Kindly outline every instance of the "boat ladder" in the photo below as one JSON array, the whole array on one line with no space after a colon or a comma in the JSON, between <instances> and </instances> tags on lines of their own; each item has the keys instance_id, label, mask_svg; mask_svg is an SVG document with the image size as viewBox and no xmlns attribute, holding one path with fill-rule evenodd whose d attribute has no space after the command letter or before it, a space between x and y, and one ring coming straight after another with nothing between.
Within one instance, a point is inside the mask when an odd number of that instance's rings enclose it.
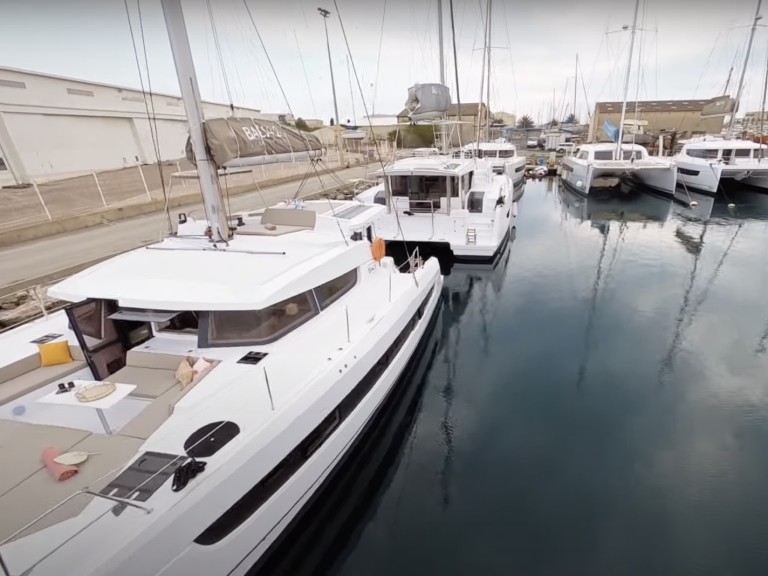
<instances>
[{"instance_id":1,"label":"boat ladder","mask_svg":"<svg viewBox=\"0 0 768 576\"><path fill-rule=\"evenodd\" d=\"M469 245L475 245L476 243L476 229L474 228L467 228L466 237L466 243Z\"/></svg>"}]
</instances>

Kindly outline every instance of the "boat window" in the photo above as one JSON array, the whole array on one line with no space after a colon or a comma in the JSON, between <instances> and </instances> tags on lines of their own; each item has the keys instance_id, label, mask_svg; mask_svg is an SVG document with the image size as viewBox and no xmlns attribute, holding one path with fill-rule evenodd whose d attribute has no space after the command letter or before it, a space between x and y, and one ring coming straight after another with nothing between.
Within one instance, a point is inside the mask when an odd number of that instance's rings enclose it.
<instances>
[{"instance_id":1,"label":"boat window","mask_svg":"<svg viewBox=\"0 0 768 576\"><path fill-rule=\"evenodd\" d=\"M637 160L642 158L641 152L636 150L623 150L622 153L623 160Z\"/></svg>"},{"instance_id":2,"label":"boat window","mask_svg":"<svg viewBox=\"0 0 768 576\"><path fill-rule=\"evenodd\" d=\"M749 149L736 149L735 152L735 157L740 158L747 158L751 157L751 150Z\"/></svg>"},{"instance_id":3,"label":"boat window","mask_svg":"<svg viewBox=\"0 0 768 576\"><path fill-rule=\"evenodd\" d=\"M156 323L156 330L160 332L173 332L189 334L197 334L199 322L198 313L190 311L186 311L178 314L169 320L164 322L160 322Z\"/></svg>"},{"instance_id":4,"label":"boat window","mask_svg":"<svg viewBox=\"0 0 768 576\"><path fill-rule=\"evenodd\" d=\"M577 158L583 160L587 160L589 155L588 151L584 150L583 150L578 153Z\"/></svg>"},{"instance_id":5,"label":"boat window","mask_svg":"<svg viewBox=\"0 0 768 576\"><path fill-rule=\"evenodd\" d=\"M462 192L466 194L470 190L472 183L473 176L473 172L471 171L461 177L461 182Z\"/></svg>"},{"instance_id":6,"label":"boat window","mask_svg":"<svg viewBox=\"0 0 768 576\"><path fill-rule=\"evenodd\" d=\"M226 311L213 311L200 315L204 328L200 333L200 347L217 347L255 345L273 342L312 318L318 313L313 296L310 292L305 292L260 310Z\"/></svg>"},{"instance_id":7,"label":"boat window","mask_svg":"<svg viewBox=\"0 0 768 576\"><path fill-rule=\"evenodd\" d=\"M483 201L485 193L478 191L474 191L469 194L467 202L467 210L471 213L478 213L482 212L483 206Z\"/></svg>"},{"instance_id":8,"label":"boat window","mask_svg":"<svg viewBox=\"0 0 768 576\"><path fill-rule=\"evenodd\" d=\"M515 156L515 151L513 150L500 150L498 154L499 158L510 158Z\"/></svg>"},{"instance_id":9,"label":"boat window","mask_svg":"<svg viewBox=\"0 0 768 576\"><path fill-rule=\"evenodd\" d=\"M314 292L321 309L326 308L350 290L357 283L358 275L357 269L355 268L340 276L315 288Z\"/></svg>"},{"instance_id":10,"label":"boat window","mask_svg":"<svg viewBox=\"0 0 768 576\"><path fill-rule=\"evenodd\" d=\"M390 189L393 196L408 196L408 176L390 176Z\"/></svg>"},{"instance_id":11,"label":"boat window","mask_svg":"<svg viewBox=\"0 0 768 576\"><path fill-rule=\"evenodd\" d=\"M386 191L383 189L375 193L374 200L374 204L386 205Z\"/></svg>"},{"instance_id":12,"label":"boat window","mask_svg":"<svg viewBox=\"0 0 768 576\"><path fill-rule=\"evenodd\" d=\"M594 160L613 160L613 150L599 150L594 152Z\"/></svg>"},{"instance_id":13,"label":"boat window","mask_svg":"<svg viewBox=\"0 0 768 576\"><path fill-rule=\"evenodd\" d=\"M718 159L719 150L715 149L699 149L693 148L686 150L686 154L690 157L708 159Z\"/></svg>"},{"instance_id":14,"label":"boat window","mask_svg":"<svg viewBox=\"0 0 768 576\"><path fill-rule=\"evenodd\" d=\"M292 450L267 474L245 494L203 531L193 542L202 545L214 545L229 535L247 520L293 476L312 456L356 408L369 393L393 361L423 317L434 290L430 289L417 310L386 351L369 370L347 396Z\"/></svg>"}]
</instances>

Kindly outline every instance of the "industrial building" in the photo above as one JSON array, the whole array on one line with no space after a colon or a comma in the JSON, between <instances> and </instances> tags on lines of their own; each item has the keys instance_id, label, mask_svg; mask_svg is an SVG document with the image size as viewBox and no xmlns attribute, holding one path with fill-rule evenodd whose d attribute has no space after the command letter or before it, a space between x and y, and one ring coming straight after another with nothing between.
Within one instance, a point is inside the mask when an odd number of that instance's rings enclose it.
<instances>
[{"instance_id":1,"label":"industrial building","mask_svg":"<svg viewBox=\"0 0 768 576\"><path fill-rule=\"evenodd\" d=\"M710 99L688 100L660 100L632 102L627 103L625 120L634 127L641 126L644 133L654 135L677 132L678 138L686 138L697 135L721 134L725 115L731 112L733 102L727 95ZM620 124L622 102L597 102L589 129L588 142L609 141L608 137L603 130L606 119L616 126Z\"/></svg>"},{"instance_id":2,"label":"industrial building","mask_svg":"<svg viewBox=\"0 0 768 576\"><path fill-rule=\"evenodd\" d=\"M0 187L35 182L43 182L93 172L157 162L144 98L140 90L78 80L40 73L0 67ZM153 100L161 160L172 160L184 157L187 129L184 107L180 97L154 93ZM231 111L228 105L203 102L204 114L209 118L229 116ZM271 116L256 110L236 107L234 113L240 116L262 118Z\"/></svg>"}]
</instances>

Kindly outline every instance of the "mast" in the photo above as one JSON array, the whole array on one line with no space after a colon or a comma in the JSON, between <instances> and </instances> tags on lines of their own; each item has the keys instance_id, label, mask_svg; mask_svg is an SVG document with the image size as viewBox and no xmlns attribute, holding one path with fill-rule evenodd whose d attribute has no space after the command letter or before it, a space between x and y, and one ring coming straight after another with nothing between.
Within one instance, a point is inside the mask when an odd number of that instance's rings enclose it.
<instances>
[{"instance_id":1,"label":"mast","mask_svg":"<svg viewBox=\"0 0 768 576\"><path fill-rule=\"evenodd\" d=\"M615 158L617 160L621 159L621 147L623 138L624 124L626 113L626 109L633 53L639 7L640 0L636 0L632 27L631 32L630 47L626 74L622 107L620 122L618 129L618 134Z\"/></svg>"},{"instance_id":2,"label":"mast","mask_svg":"<svg viewBox=\"0 0 768 576\"><path fill-rule=\"evenodd\" d=\"M161 0L165 20L182 97L189 126L191 143L195 157L205 211L210 223L213 239L223 241L230 240L233 235L230 229L221 191L216 168L208 155L203 128L204 119L201 102L201 98L180 0Z\"/></svg>"},{"instance_id":3,"label":"mast","mask_svg":"<svg viewBox=\"0 0 768 576\"><path fill-rule=\"evenodd\" d=\"M443 31L443 17L442 0L437 0L438 32L439 51L440 83L444 86L446 81L445 74L444 46Z\"/></svg>"},{"instance_id":4,"label":"mast","mask_svg":"<svg viewBox=\"0 0 768 576\"><path fill-rule=\"evenodd\" d=\"M454 64L454 68L456 87L457 113L457 119L461 122L462 113L459 86L459 78L457 54L456 42L455 25L453 4L453 0L449 0L450 15L452 39L452 45ZM459 145L461 145L461 123L459 124Z\"/></svg>"},{"instance_id":5,"label":"mast","mask_svg":"<svg viewBox=\"0 0 768 576\"><path fill-rule=\"evenodd\" d=\"M767 94L768 90L768 57L767 55L766 63L766 67L764 77L763 91L762 96L760 112L760 149L759 162L764 158L764 144L763 140L764 124L764 119L766 99Z\"/></svg>"},{"instance_id":6,"label":"mast","mask_svg":"<svg viewBox=\"0 0 768 576\"><path fill-rule=\"evenodd\" d=\"M339 125L339 117L334 77L331 53L327 25L327 20L331 12L323 8L318 8L319 15L323 16L326 39L328 57L331 81L333 95L335 120L335 125Z\"/></svg>"},{"instance_id":7,"label":"mast","mask_svg":"<svg viewBox=\"0 0 768 576\"><path fill-rule=\"evenodd\" d=\"M439 53L439 66L440 84L446 87L444 48L443 29L443 15L442 0L437 0L438 31ZM447 147L446 142L446 132L447 126L444 122L441 128L441 151L445 152ZM447 111L442 116L443 122L447 121Z\"/></svg>"},{"instance_id":8,"label":"mast","mask_svg":"<svg viewBox=\"0 0 768 576\"><path fill-rule=\"evenodd\" d=\"M481 72L480 93L478 102L477 113L476 140L476 144L479 145L481 134L481 119L483 99L483 95L485 87L485 71L487 59L486 49L488 40L487 35L487 30L489 18L488 8L489 9L490 0L486 0L486 18L484 34L484 42Z\"/></svg>"},{"instance_id":9,"label":"mast","mask_svg":"<svg viewBox=\"0 0 768 576\"><path fill-rule=\"evenodd\" d=\"M490 141L490 100L491 78L491 55L492 33L492 25L491 21L492 9L492 0L488 0L487 15L487 67L486 109L486 121L485 140Z\"/></svg>"},{"instance_id":10,"label":"mast","mask_svg":"<svg viewBox=\"0 0 768 576\"><path fill-rule=\"evenodd\" d=\"M741 73L734 105L734 110L730 120L727 133L727 137L730 137L738 110L743 89L743 85L749 60L754 37L759 20L761 19L760 12L762 0L758 0L757 6L751 29L743 66Z\"/></svg>"},{"instance_id":11,"label":"mast","mask_svg":"<svg viewBox=\"0 0 768 576\"><path fill-rule=\"evenodd\" d=\"M576 115L577 92L578 72L578 63L579 65L578 53L576 54L575 69L574 83L573 106L573 113L574 119L576 124L578 124L578 119Z\"/></svg>"}]
</instances>

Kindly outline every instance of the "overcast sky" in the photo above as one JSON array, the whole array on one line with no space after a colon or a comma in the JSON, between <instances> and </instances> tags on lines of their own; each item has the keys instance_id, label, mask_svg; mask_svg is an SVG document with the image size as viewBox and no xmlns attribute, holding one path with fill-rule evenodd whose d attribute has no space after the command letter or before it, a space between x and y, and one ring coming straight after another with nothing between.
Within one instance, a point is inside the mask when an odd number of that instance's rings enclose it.
<instances>
[{"instance_id":1,"label":"overcast sky","mask_svg":"<svg viewBox=\"0 0 768 576\"><path fill-rule=\"evenodd\" d=\"M316 11L318 5L333 11L328 23L341 122L354 116L361 123L365 105L376 113L393 114L401 110L411 84L439 81L437 0L337 0L337 11L332 0L246 0L287 95L286 105L242 0L210 0L233 103L270 112L292 111L297 117L329 119L334 113L322 17ZM572 111L576 53L582 63L577 86L577 114L586 122L585 90L591 110L596 100L621 100L629 46L629 32L621 32L622 25L632 24L633 0L494 0L492 12L492 71L491 110L532 115L536 121L550 117L554 98L559 117ZM638 32L629 99L667 99L706 98L722 94L732 62L737 62L729 92L734 96L756 0L641 0ZM82 79L138 87L139 79L123 0L0 0L0 65L58 74ZM460 95L462 102L478 102L486 0L454 0ZM203 97L213 101L229 102L205 0L182 0ZM140 0L152 87L155 91L179 94L159 0ZM742 111L759 109L768 52L768 27L758 29L746 80ZM448 0L443 0L447 78L455 102L456 98ZM362 97L352 74L338 16L342 19L362 87ZM136 0L128 0L139 51L142 47Z\"/></svg>"}]
</instances>

